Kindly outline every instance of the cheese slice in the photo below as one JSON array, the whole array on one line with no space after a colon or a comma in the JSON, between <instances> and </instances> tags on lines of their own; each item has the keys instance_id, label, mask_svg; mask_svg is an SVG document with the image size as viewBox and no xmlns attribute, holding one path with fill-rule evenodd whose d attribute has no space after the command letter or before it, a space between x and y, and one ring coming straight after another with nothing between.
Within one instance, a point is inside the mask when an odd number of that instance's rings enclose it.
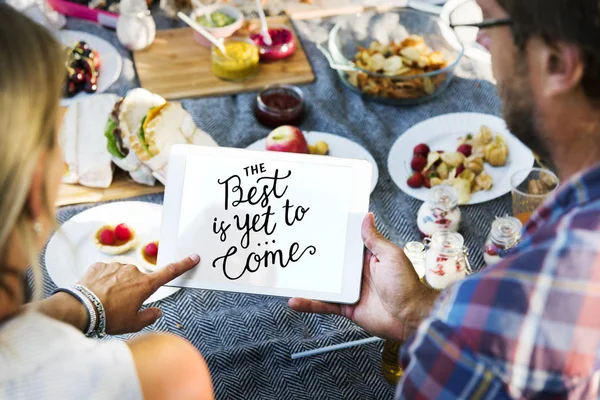
<instances>
[{"instance_id":1,"label":"cheese slice","mask_svg":"<svg viewBox=\"0 0 600 400\"><path fill-rule=\"evenodd\" d=\"M65 115L61 135L61 143L64 154L64 159L69 171L63 178L63 182L70 183L78 183L84 186L99 188L108 188L112 182L113 172L111 161L112 157L107 150L104 134L105 123L119 97L111 94L99 94L87 98L70 106Z\"/></svg>"},{"instance_id":2,"label":"cheese slice","mask_svg":"<svg viewBox=\"0 0 600 400\"><path fill-rule=\"evenodd\" d=\"M146 165L151 168L158 180L164 183L167 172L170 150L173 145L178 144L191 144L209 146L218 146L216 142L205 132L197 128L190 114L178 103L166 103L145 125L145 137L147 146L149 150L154 156L145 161Z\"/></svg>"}]
</instances>

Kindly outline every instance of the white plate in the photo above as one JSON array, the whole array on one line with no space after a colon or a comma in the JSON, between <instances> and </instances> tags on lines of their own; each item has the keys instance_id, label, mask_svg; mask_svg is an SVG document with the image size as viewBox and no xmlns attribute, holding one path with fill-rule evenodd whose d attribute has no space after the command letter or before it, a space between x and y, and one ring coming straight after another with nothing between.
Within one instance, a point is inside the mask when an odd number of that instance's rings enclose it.
<instances>
[{"instance_id":1,"label":"white plate","mask_svg":"<svg viewBox=\"0 0 600 400\"><path fill-rule=\"evenodd\" d=\"M139 258L135 249L120 256L112 256L100 252L95 245L93 239L94 234L102 225L116 225L123 222L135 228L139 246L159 239L162 214L162 205L143 202L115 202L91 208L76 215L62 225L52 237L46 250L45 261L48 272L57 286L62 287L76 283L85 273L90 266L97 262L109 262L115 258L127 257L139 262ZM171 295L180 289L168 287L162 287L147 300L144 304L155 302Z\"/></svg>"},{"instance_id":2,"label":"white plate","mask_svg":"<svg viewBox=\"0 0 600 400\"><path fill-rule=\"evenodd\" d=\"M311 132L304 132L308 143L312 145L319 141L325 141L329 147L329 156L343 158L367 160L372 164L372 174L371 193L375 188L379 177L377 164L374 158L365 148L349 139L339 136L327 133L309 131ZM248 146L247 149L254 150L266 151L266 137Z\"/></svg>"},{"instance_id":3,"label":"white plate","mask_svg":"<svg viewBox=\"0 0 600 400\"><path fill-rule=\"evenodd\" d=\"M388 169L392 179L399 188L409 195L422 201L428 199L429 189L425 188L417 189L410 188L407 184L407 179L412 173L410 165L413 155L413 148L420 143L426 143L433 150L455 151L458 146L458 138L463 137L469 133L477 133L482 125L488 126L493 132L502 134L506 139L509 150L508 162L502 167L493 167L486 163L485 170L493 179L493 186L491 190L474 193L469 204L478 204L492 200L511 192L510 178L517 171L531 167L535 161L532 152L521 142L509 132L503 119L491 115L475 113L454 113L431 118L416 125L402 134L393 145L388 156Z\"/></svg>"},{"instance_id":4,"label":"white plate","mask_svg":"<svg viewBox=\"0 0 600 400\"><path fill-rule=\"evenodd\" d=\"M59 33L61 43L66 46L71 47L80 41L84 41L89 45L91 49L98 52L101 62L101 66L99 71L98 86L97 93L101 93L107 90L111 85L115 83L121 74L122 66L122 58L115 47L105 40L97 36L84 32L78 31L62 30ZM82 92L71 98L62 98L60 105L65 107L86 97L94 95Z\"/></svg>"}]
</instances>

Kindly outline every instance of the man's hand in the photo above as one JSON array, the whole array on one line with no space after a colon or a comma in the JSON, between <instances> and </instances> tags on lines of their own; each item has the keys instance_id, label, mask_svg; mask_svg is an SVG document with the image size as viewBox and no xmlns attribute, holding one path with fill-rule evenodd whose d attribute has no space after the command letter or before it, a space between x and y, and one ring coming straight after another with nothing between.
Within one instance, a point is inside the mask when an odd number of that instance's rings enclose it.
<instances>
[{"instance_id":1,"label":"man's hand","mask_svg":"<svg viewBox=\"0 0 600 400\"><path fill-rule=\"evenodd\" d=\"M424 286L402 249L385 239L375 226L373 214L368 214L362 225L362 237L366 247L363 269L361 296L358 303L353 305L332 304L297 298L289 299L289 306L296 311L341 315L350 319L373 335L385 338L404 340L415 331L419 324L430 312L438 293Z\"/></svg>"}]
</instances>

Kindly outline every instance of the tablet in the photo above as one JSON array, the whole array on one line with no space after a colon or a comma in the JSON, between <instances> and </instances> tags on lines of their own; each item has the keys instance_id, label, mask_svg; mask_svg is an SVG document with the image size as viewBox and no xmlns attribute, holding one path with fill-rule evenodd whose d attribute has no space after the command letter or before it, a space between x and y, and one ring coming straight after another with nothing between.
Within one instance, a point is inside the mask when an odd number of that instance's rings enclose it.
<instances>
[{"instance_id":1,"label":"tablet","mask_svg":"<svg viewBox=\"0 0 600 400\"><path fill-rule=\"evenodd\" d=\"M183 145L174 145L171 150L164 201L158 260L161 267L196 252L202 259L197 267L172 282L168 286L196 288L291 297L301 297L330 302L355 303L359 300L364 247L361 237L361 224L368 210L371 182L371 164L364 160L342 159L324 156Z\"/></svg>"}]
</instances>

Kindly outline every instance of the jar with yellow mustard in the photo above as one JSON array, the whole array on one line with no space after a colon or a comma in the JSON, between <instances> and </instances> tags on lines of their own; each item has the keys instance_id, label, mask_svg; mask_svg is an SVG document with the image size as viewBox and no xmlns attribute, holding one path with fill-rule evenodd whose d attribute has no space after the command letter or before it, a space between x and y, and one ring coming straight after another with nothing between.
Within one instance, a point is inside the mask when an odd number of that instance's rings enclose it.
<instances>
[{"instance_id":1,"label":"jar with yellow mustard","mask_svg":"<svg viewBox=\"0 0 600 400\"><path fill-rule=\"evenodd\" d=\"M213 46L211 50L212 66L212 70L215 76L225 80L236 81L243 81L253 76L258 71L259 55L259 48L254 42L247 38L229 38L224 40L224 44L227 54L224 55L219 48Z\"/></svg>"}]
</instances>

